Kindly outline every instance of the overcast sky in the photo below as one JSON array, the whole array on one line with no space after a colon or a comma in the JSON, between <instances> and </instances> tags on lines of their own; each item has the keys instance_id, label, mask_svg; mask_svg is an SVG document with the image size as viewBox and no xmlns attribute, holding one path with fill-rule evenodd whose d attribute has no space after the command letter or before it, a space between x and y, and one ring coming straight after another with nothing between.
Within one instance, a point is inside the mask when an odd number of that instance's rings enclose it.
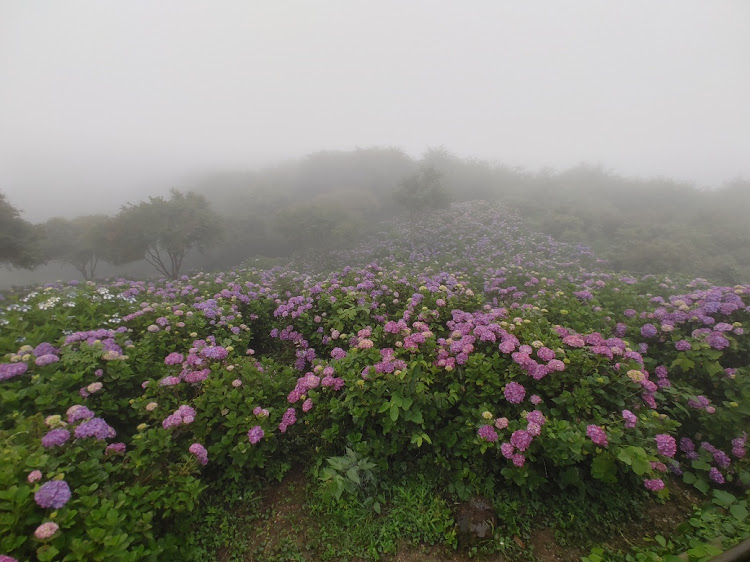
<instances>
[{"instance_id":1,"label":"overcast sky","mask_svg":"<svg viewBox=\"0 0 750 562\"><path fill-rule=\"evenodd\" d=\"M516 166L565 168L581 162L597 163L626 175L663 176L714 186L739 175L750 177L750 0L507 1L501 0L314 0L118 0L0 0L0 187L29 220L118 208L119 204L183 182L186 175L202 169L246 169L319 150L395 145L416 156L429 146L443 145L460 156L473 156Z\"/></svg>"}]
</instances>

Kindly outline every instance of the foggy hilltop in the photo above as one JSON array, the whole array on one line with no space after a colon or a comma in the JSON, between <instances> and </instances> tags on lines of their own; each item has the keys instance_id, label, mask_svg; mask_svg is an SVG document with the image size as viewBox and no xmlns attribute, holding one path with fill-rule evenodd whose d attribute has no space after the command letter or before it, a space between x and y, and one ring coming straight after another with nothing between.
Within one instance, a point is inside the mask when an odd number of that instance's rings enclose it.
<instances>
[{"instance_id":1,"label":"foggy hilltop","mask_svg":"<svg viewBox=\"0 0 750 562\"><path fill-rule=\"evenodd\" d=\"M108 0L0 0L0 562L273 560L602 561L745 559L750 547L750 0L468 0Z\"/></svg>"},{"instance_id":2,"label":"foggy hilltop","mask_svg":"<svg viewBox=\"0 0 750 562\"><path fill-rule=\"evenodd\" d=\"M750 140L750 70L748 66L750 6L744 1L604 4L589 0L521 6L507 2L473 2L471 7L422 1L354 5L347 2L304 3L168 1L103 4L82 1L21 3L0 0L0 191L22 220L41 226L51 219L118 214L122 207L169 195L171 189L202 194L229 234L208 253L190 252L185 267L214 269L259 256L278 258L314 248L351 244L404 210L393 194L427 170L446 192L446 201L497 199L518 209L534 228L559 238L593 245L618 267L641 271L683 271L734 279L748 273L745 214ZM79 273L49 248L35 259L36 269L0 269L0 286L74 278ZM153 274L147 263L136 261L114 267L101 259L95 276ZM328 236L293 233L308 220Z\"/></svg>"}]
</instances>

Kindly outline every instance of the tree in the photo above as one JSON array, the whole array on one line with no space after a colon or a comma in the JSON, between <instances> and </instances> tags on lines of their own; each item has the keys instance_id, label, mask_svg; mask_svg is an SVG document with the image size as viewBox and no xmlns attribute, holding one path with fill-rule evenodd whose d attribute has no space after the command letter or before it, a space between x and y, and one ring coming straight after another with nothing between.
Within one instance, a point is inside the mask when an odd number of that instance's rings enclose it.
<instances>
[{"instance_id":1,"label":"tree","mask_svg":"<svg viewBox=\"0 0 750 562\"><path fill-rule=\"evenodd\" d=\"M450 201L449 194L442 184L441 175L433 166L425 166L416 174L406 178L394 192L394 198L397 203L408 211L410 218L413 218L422 211L447 207Z\"/></svg>"},{"instance_id":2,"label":"tree","mask_svg":"<svg viewBox=\"0 0 750 562\"><path fill-rule=\"evenodd\" d=\"M117 263L125 263L139 259L144 259L166 277L173 279L179 275L185 256L191 249L196 248L202 251L218 243L221 237L221 221L219 216L211 210L206 198L193 192L183 193L172 188L169 199L153 197L136 205L131 205L122 208L116 218L109 239L112 244L113 257Z\"/></svg>"},{"instance_id":3,"label":"tree","mask_svg":"<svg viewBox=\"0 0 750 562\"><path fill-rule=\"evenodd\" d=\"M108 235L112 222L112 218L102 215L91 215L74 218L70 220L58 217L50 219L43 225L44 236L43 243L43 248L46 259L60 261L70 264L79 271L85 280L93 280L97 265L100 260L113 261Z\"/></svg>"},{"instance_id":4,"label":"tree","mask_svg":"<svg viewBox=\"0 0 750 562\"><path fill-rule=\"evenodd\" d=\"M8 202L4 193L0 192L0 263L22 268L31 269L42 263L43 259L39 247L39 231L37 227L20 217L20 212Z\"/></svg>"}]
</instances>

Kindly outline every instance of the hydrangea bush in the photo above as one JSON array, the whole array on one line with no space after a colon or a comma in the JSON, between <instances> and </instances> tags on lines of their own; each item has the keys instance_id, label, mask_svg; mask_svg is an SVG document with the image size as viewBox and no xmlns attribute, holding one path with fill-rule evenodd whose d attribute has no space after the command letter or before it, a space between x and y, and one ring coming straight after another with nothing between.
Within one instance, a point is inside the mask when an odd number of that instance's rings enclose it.
<instances>
[{"instance_id":1,"label":"hydrangea bush","mask_svg":"<svg viewBox=\"0 0 750 562\"><path fill-rule=\"evenodd\" d=\"M398 223L354 249L301 258L284 269L239 269L218 275L200 273L173 281L112 280L101 284L54 284L0 301L0 402L0 437L4 461L0 466L0 554L21 560L176 559L192 508L208 485L241 485L279 477L294 462L320 468L326 459L349 450L393 475L419 470L443 481L461 499L510 485L546 492L571 487L585 491L594 480L611 486L612 493L647 491L666 499L672 477L701 489L749 486L746 431L750 428L750 341L744 331L750 309L750 285L717 286L705 280L614 274L584 246L571 246L529 232L518 218L499 206L462 203L411 225Z\"/></svg>"}]
</instances>

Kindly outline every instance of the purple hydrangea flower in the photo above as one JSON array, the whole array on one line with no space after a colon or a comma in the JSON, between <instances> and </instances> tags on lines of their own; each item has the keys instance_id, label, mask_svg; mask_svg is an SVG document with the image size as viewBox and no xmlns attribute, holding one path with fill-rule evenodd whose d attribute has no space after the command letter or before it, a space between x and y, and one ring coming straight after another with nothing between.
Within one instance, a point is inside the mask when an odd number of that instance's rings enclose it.
<instances>
[{"instance_id":1,"label":"purple hydrangea flower","mask_svg":"<svg viewBox=\"0 0 750 562\"><path fill-rule=\"evenodd\" d=\"M667 434L659 434L655 436L655 440L659 454L668 457L674 457L677 451L677 443L674 437Z\"/></svg>"},{"instance_id":2,"label":"purple hydrangea flower","mask_svg":"<svg viewBox=\"0 0 750 562\"><path fill-rule=\"evenodd\" d=\"M126 449L125 443L119 442L117 443L113 443L109 445L105 448L105 454L121 454L125 453Z\"/></svg>"},{"instance_id":3,"label":"purple hydrangea flower","mask_svg":"<svg viewBox=\"0 0 750 562\"><path fill-rule=\"evenodd\" d=\"M692 345L688 341L683 339L684 340L680 340L675 343L675 348L679 351L687 351L692 349Z\"/></svg>"},{"instance_id":4,"label":"purple hydrangea flower","mask_svg":"<svg viewBox=\"0 0 750 562\"><path fill-rule=\"evenodd\" d=\"M166 356L164 363L169 366L171 366L183 363L184 358L182 354L177 352L173 352Z\"/></svg>"},{"instance_id":5,"label":"purple hydrangea flower","mask_svg":"<svg viewBox=\"0 0 750 562\"><path fill-rule=\"evenodd\" d=\"M629 410L622 410L622 416L625 421L625 427L630 429L636 426L638 420L636 416Z\"/></svg>"},{"instance_id":6,"label":"purple hydrangea flower","mask_svg":"<svg viewBox=\"0 0 750 562\"><path fill-rule=\"evenodd\" d=\"M514 404L518 404L523 401L526 394L524 386L516 382L510 382L505 386L504 393L505 397L509 402Z\"/></svg>"},{"instance_id":7,"label":"purple hydrangea flower","mask_svg":"<svg viewBox=\"0 0 750 562\"><path fill-rule=\"evenodd\" d=\"M206 465L208 461L207 451L203 445L199 443L193 443L189 448L189 452L195 456L201 465Z\"/></svg>"},{"instance_id":8,"label":"purple hydrangea flower","mask_svg":"<svg viewBox=\"0 0 750 562\"><path fill-rule=\"evenodd\" d=\"M508 459L512 458L512 457L514 453L514 447L511 443L505 442L500 445L501 452L504 457Z\"/></svg>"},{"instance_id":9,"label":"purple hydrangea flower","mask_svg":"<svg viewBox=\"0 0 750 562\"><path fill-rule=\"evenodd\" d=\"M530 445L533 440L533 436L529 432L525 430L518 430L512 433L510 443L520 451L525 451Z\"/></svg>"},{"instance_id":10,"label":"purple hydrangea flower","mask_svg":"<svg viewBox=\"0 0 750 562\"><path fill-rule=\"evenodd\" d=\"M709 473L709 477L714 483L719 484L725 484L725 479L721 472L715 467L711 467Z\"/></svg>"},{"instance_id":11,"label":"purple hydrangea flower","mask_svg":"<svg viewBox=\"0 0 750 562\"><path fill-rule=\"evenodd\" d=\"M59 361L59 356L52 354L46 354L40 356L36 358L35 362L36 366L45 366Z\"/></svg>"},{"instance_id":12,"label":"purple hydrangea flower","mask_svg":"<svg viewBox=\"0 0 750 562\"><path fill-rule=\"evenodd\" d=\"M537 352L537 356L542 360L546 362L553 360L556 356L554 351L547 347L541 347Z\"/></svg>"},{"instance_id":13,"label":"purple hydrangea flower","mask_svg":"<svg viewBox=\"0 0 750 562\"><path fill-rule=\"evenodd\" d=\"M23 374L28 370L28 364L21 362L16 363L4 363L0 364L0 381L7 380Z\"/></svg>"},{"instance_id":14,"label":"purple hydrangea flower","mask_svg":"<svg viewBox=\"0 0 750 562\"><path fill-rule=\"evenodd\" d=\"M294 424L297 420L296 416L296 412L294 408L288 408L283 415L281 423L279 425L279 429L281 433L285 433L288 427L289 426Z\"/></svg>"},{"instance_id":15,"label":"purple hydrangea flower","mask_svg":"<svg viewBox=\"0 0 750 562\"><path fill-rule=\"evenodd\" d=\"M56 446L60 446L69 440L70 436L70 432L65 429L53 429L43 436L41 440L42 445L46 448L48 448Z\"/></svg>"},{"instance_id":16,"label":"purple hydrangea flower","mask_svg":"<svg viewBox=\"0 0 750 562\"><path fill-rule=\"evenodd\" d=\"M596 445L604 447L608 447L608 442L605 430L601 427L593 424L587 426L587 435Z\"/></svg>"},{"instance_id":17,"label":"purple hydrangea flower","mask_svg":"<svg viewBox=\"0 0 750 562\"><path fill-rule=\"evenodd\" d=\"M35 357L39 357L44 355L51 354L57 355L60 351L51 344L47 342L43 342L36 347L32 352Z\"/></svg>"},{"instance_id":18,"label":"purple hydrangea flower","mask_svg":"<svg viewBox=\"0 0 750 562\"><path fill-rule=\"evenodd\" d=\"M92 437L96 438L98 440L102 440L115 437L117 432L101 418L92 418L92 419L82 422L75 430L74 434L77 439Z\"/></svg>"},{"instance_id":19,"label":"purple hydrangea flower","mask_svg":"<svg viewBox=\"0 0 750 562\"><path fill-rule=\"evenodd\" d=\"M533 410L527 414L526 419L528 422L535 423L541 426L545 424L547 420L543 414L540 410Z\"/></svg>"},{"instance_id":20,"label":"purple hydrangea flower","mask_svg":"<svg viewBox=\"0 0 750 562\"><path fill-rule=\"evenodd\" d=\"M641 336L648 338L654 337L657 333L657 329L652 323L646 323L641 328Z\"/></svg>"},{"instance_id":21,"label":"purple hydrangea flower","mask_svg":"<svg viewBox=\"0 0 750 562\"><path fill-rule=\"evenodd\" d=\"M661 490L665 487L664 483L662 479L644 479L644 485L648 490L653 492Z\"/></svg>"},{"instance_id":22,"label":"purple hydrangea flower","mask_svg":"<svg viewBox=\"0 0 750 562\"><path fill-rule=\"evenodd\" d=\"M524 466L526 459L524 455L519 453L512 455L512 461L514 465L514 466L519 467L519 468Z\"/></svg>"},{"instance_id":23,"label":"purple hydrangea flower","mask_svg":"<svg viewBox=\"0 0 750 562\"><path fill-rule=\"evenodd\" d=\"M248 431L248 439L251 444L257 444L264 436L264 432L261 426L256 425Z\"/></svg>"},{"instance_id":24,"label":"purple hydrangea flower","mask_svg":"<svg viewBox=\"0 0 750 562\"><path fill-rule=\"evenodd\" d=\"M480 438L486 441L491 442L496 442L498 439L498 435L493 426L489 425L483 425L478 429L477 433Z\"/></svg>"},{"instance_id":25,"label":"purple hydrangea flower","mask_svg":"<svg viewBox=\"0 0 750 562\"><path fill-rule=\"evenodd\" d=\"M72 494L68 484L62 480L53 480L47 482L41 486L34 496L36 503L43 508L48 508L61 509L70 499Z\"/></svg>"},{"instance_id":26,"label":"purple hydrangea flower","mask_svg":"<svg viewBox=\"0 0 750 562\"><path fill-rule=\"evenodd\" d=\"M94 412L84 406L80 405L73 405L66 411L68 423L74 423L77 421L84 419L90 419L95 416Z\"/></svg>"}]
</instances>

